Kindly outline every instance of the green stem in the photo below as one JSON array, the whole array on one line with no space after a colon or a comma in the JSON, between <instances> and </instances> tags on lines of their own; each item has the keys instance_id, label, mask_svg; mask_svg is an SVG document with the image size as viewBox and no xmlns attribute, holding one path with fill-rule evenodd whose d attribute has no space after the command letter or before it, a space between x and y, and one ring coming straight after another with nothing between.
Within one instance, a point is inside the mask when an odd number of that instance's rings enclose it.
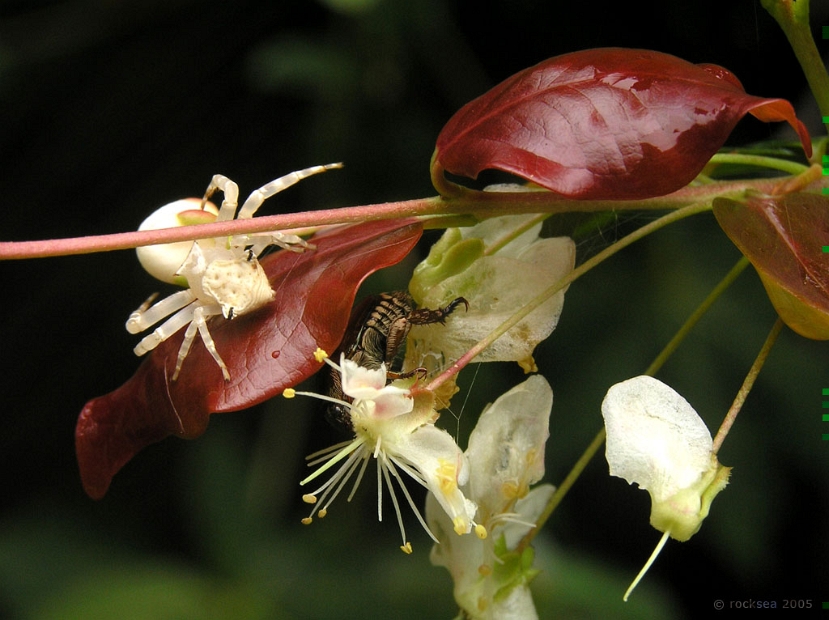
<instances>
[{"instance_id":1,"label":"green stem","mask_svg":"<svg viewBox=\"0 0 829 620\"><path fill-rule=\"evenodd\" d=\"M707 312L713 304L734 281L750 263L747 258L743 255L721 281L715 287L684 323L669 342L646 370L644 374L654 376L697 323Z\"/></svg>"},{"instance_id":2,"label":"green stem","mask_svg":"<svg viewBox=\"0 0 829 620\"><path fill-rule=\"evenodd\" d=\"M809 0L762 0L762 5L778 23L786 36L799 62L825 121L829 118L829 77L811 33L809 21ZM829 122L824 122L825 126L829 131Z\"/></svg>"},{"instance_id":3,"label":"green stem","mask_svg":"<svg viewBox=\"0 0 829 620\"><path fill-rule=\"evenodd\" d=\"M788 160L773 157L734 153L718 153L713 156L709 162L708 166L719 164L738 164L778 170L794 175L798 175L808 170L809 166Z\"/></svg>"},{"instance_id":4,"label":"green stem","mask_svg":"<svg viewBox=\"0 0 829 620\"><path fill-rule=\"evenodd\" d=\"M497 239L486 248L484 252L484 256L491 256L524 233L531 229L551 216L548 214L540 214L529 219L521 226L514 229L507 230L500 239Z\"/></svg>"},{"instance_id":5,"label":"green stem","mask_svg":"<svg viewBox=\"0 0 829 620\"><path fill-rule=\"evenodd\" d=\"M756 379L766 360L783 326L782 320L778 317L748 373L721 425L713 442L712 454L716 455L723 443L735 421L744 403L747 396L750 392Z\"/></svg>"},{"instance_id":6,"label":"green stem","mask_svg":"<svg viewBox=\"0 0 829 620\"><path fill-rule=\"evenodd\" d=\"M544 510L538 518L535 525L523 538L517 546L517 552L521 551L531 543L536 534L540 531L589 463L605 441L605 430L603 427L592 441L564 479L554 492Z\"/></svg>"}]
</instances>

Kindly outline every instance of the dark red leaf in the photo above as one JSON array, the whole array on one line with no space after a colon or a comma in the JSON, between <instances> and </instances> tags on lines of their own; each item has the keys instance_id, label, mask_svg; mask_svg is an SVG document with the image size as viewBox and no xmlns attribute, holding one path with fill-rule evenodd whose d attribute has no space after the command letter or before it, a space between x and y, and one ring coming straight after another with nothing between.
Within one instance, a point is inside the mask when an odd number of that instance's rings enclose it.
<instances>
[{"instance_id":1,"label":"dark red leaf","mask_svg":"<svg viewBox=\"0 0 829 620\"><path fill-rule=\"evenodd\" d=\"M260 310L229 321L217 318L210 323L210 332L232 378L225 382L220 369L197 337L176 382L170 381L184 330L159 345L125 384L109 394L89 401L81 412L76 429L76 451L84 488L93 499L104 496L115 473L141 449L170 435L193 439L205 431L210 413L235 411L259 403L306 379L321 367L312 356L318 346L332 353L343 337L358 286L372 272L400 261L411 251L421 235L422 226L415 220L389 220L357 224L325 232L314 237L315 250L300 254L281 250L264 258L261 262L276 293L276 300Z\"/></svg>"},{"instance_id":2,"label":"dark red leaf","mask_svg":"<svg viewBox=\"0 0 829 620\"><path fill-rule=\"evenodd\" d=\"M555 57L516 74L462 108L448 122L438 137L431 175L440 192L443 171L475 179L486 168L509 172L564 196L582 199L638 199L667 194L688 185L725 141L736 124L747 112L764 121L787 121L795 128L808 155L812 154L808 133L788 101L748 96L734 74L714 65L695 65L670 55L646 50L607 48L581 51Z\"/></svg>"},{"instance_id":3,"label":"dark red leaf","mask_svg":"<svg viewBox=\"0 0 829 620\"><path fill-rule=\"evenodd\" d=\"M751 196L743 202L722 198L714 199L714 213L720 225L731 239L755 267L777 312L792 330L810 339L829 340L829 254L822 251L823 246L829 247L829 196L801 193L777 197Z\"/></svg>"}]
</instances>

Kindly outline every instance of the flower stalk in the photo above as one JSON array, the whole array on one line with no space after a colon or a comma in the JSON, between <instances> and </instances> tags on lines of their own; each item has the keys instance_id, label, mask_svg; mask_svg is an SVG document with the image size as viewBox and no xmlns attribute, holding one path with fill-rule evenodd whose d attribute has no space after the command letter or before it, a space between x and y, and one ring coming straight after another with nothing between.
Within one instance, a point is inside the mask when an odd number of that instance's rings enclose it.
<instances>
[{"instance_id":1,"label":"flower stalk","mask_svg":"<svg viewBox=\"0 0 829 620\"><path fill-rule=\"evenodd\" d=\"M745 401L777 338L783 326L783 320L778 317L748 373L721 425L713 441L713 448L712 453L716 455L734 423Z\"/></svg>"}]
</instances>

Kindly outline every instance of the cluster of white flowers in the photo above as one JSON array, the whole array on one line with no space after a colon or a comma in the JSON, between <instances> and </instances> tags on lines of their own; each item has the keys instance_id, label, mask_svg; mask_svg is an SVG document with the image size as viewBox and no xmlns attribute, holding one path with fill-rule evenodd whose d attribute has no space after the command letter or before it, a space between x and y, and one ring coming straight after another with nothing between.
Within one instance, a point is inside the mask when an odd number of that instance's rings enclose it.
<instances>
[{"instance_id":1,"label":"cluster of white flowers","mask_svg":"<svg viewBox=\"0 0 829 620\"><path fill-rule=\"evenodd\" d=\"M496 566L507 564L522 539L533 527L554 489L548 484L529 490L543 476L545 446L553 393L545 379L537 374L502 396L483 412L471 437L465 454L447 432L433 425L438 417L429 398L414 397L409 389L387 383L386 367L370 371L341 356L339 366L329 360L323 351L316 352L341 374L343 393L353 399L352 403L318 394L286 390L284 396L307 395L336 403L349 409L355 437L310 456L310 465L319 467L303 481L303 485L334 469L326 481L302 498L315 506L303 523L310 524L314 515L324 518L331 504L348 482L357 473L349 500L358 486L371 458L377 462L378 519L382 519L382 489L385 484L390 493L402 536L402 551L412 553L392 479L396 482L420 522L435 543L431 555L433 563L447 567L455 580L455 598L465 611L477 618L530 618L536 616L528 585L535 573L524 561L511 562L512 571L495 570ZM406 488L401 471L428 489L425 520Z\"/></svg>"},{"instance_id":2,"label":"cluster of white flowers","mask_svg":"<svg viewBox=\"0 0 829 620\"><path fill-rule=\"evenodd\" d=\"M383 485L390 493L402 536L402 550L411 554L393 479L434 544L430 556L433 563L446 568L453 578L455 598L465 617L480 619L529 619L537 617L529 585L537 571L532 568L532 535L555 490L550 484L535 485L543 478L545 448L553 399L552 388L542 376L534 375L499 398L482 412L464 453L447 431L438 428L434 394L398 381L389 384L386 365L371 371L342 356L337 366L322 350L316 353L341 374L342 391L352 402L287 389L284 395L306 394L331 401L347 410L354 437L308 457L315 471L300 483L304 485L329 472L328 479L302 498L314 506L305 523L326 515L332 502L356 474L349 500L360 483L370 460L376 460L378 519L382 519ZM438 328L431 326L411 329L406 366L429 366L429 372L464 352L481 336L476 330L490 331L528 301L563 277L573 266L572 240L539 240L537 227L525 216L489 222L465 233L449 230L416 272L410 287L418 302L438 306L460 295L469 300L470 311ZM611 473L648 490L653 500L651 523L666 535L625 599L669 536L684 542L698 531L715 495L725 487L730 470L717 462L709 430L688 403L671 388L650 377L638 377L611 387L601 407L607 430L607 458ZM505 334L502 342L484 355L486 360L517 361L526 369L534 369L532 351L555 327L563 302L563 290L538 311L528 315L523 326ZM425 519L405 486L403 472L427 489ZM506 242L499 241L508 223L524 231ZM516 269L531 270L532 277L515 279Z\"/></svg>"}]
</instances>

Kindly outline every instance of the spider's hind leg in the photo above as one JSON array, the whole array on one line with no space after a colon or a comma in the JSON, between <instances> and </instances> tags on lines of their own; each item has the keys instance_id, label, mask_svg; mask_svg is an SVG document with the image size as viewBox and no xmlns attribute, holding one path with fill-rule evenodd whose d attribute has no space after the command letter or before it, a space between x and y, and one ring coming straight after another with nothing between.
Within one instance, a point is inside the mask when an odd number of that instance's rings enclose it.
<instances>
[{"instance_id":1,"label":"spider's hind leg","mask_svg":"<svg viewBox=\"0 0 829 620\"><path fill-rule=\"evenodd\" d=\"M192 322L189 324L180 348L178 354L175 371L172 378L175 381L178 377L183 364L195 339L196 331L200 334L205 347L219 366L222 372L225 381L230 381L230 374L226 365L219 354L214 341L207 327L207 319L211 316L221 314L221 310L216 311L207 309L203 306L199 306L194 310Z\"/></svg>"}]
</instances>

